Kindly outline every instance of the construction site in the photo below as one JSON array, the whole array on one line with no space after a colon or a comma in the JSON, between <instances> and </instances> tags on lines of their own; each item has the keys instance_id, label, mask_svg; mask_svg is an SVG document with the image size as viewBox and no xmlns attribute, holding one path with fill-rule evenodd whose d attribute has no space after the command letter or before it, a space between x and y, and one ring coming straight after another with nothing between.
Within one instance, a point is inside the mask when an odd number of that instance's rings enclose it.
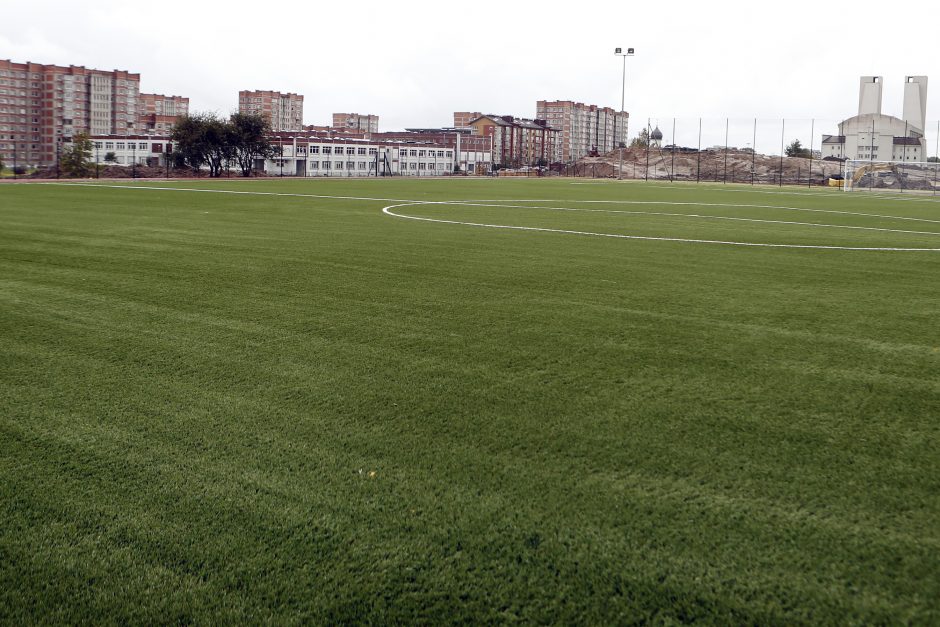
<instances>
[{"instance_id":1,"label":"construction site","mask_svg":"<svg viewBox=\"0 0 940 627\"><path fill-rule=\"evenodd\" d=\"M583 158L558 170L562 175L593 178L614 178L706 182L805 185L828 185L843 178L843 161L755 154L752 150L735 148L698 150L681 148L633 147L614 151L600 156Z\"/></svg>"}]
</instances>

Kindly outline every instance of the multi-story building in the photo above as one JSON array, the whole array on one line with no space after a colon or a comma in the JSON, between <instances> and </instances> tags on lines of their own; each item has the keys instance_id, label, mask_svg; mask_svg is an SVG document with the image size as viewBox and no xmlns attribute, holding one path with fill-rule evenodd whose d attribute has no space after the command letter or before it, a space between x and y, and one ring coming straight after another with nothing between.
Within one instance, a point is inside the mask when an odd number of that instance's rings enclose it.
<instances>
[{"instance_id":1,"label":"multi-story building","mask_svg":"<svg viewBox=\"0 0 940 627\"><path fill-rule=\"evenodd\" d=\"M138 132L140 74L120 70L108 71L90 69L80 66L62 66L33 63L16 63L9 60L0 60L0 154L5 162L34 165L54 164L59 144L79 132L94 135L121 135Z\"/></svg>"},{"instance_id":2,"label":"multi-story building","mask_svg":"<svg viewBox=\"0 0 940 627\"><path fill-rule=\"evenodd\" d=\"M426 142L412 142L380 141L331 136L324 134L287 135L283 133L273 138L276 153L273 158L256 161L255 168L276 176L321 176L344 177L389 176L440 176L452 173L454 169L454 149L438 144Z\"/></svg>"},{"instance_id":3,"label":"multi-story building","mask_svg":"<svg viewBox=\"0 0 940 627\"><path fill-rule=\"evenodd\" d=\"M607 153L619 147L627 145L629 114L625 112L618 112L611 108L571 101L549 101L539 100L537 104L537 118L546 120L548 124L560 130L561 160L565 162L573 161L585 156Z\"/></svg>"},{"instance_id":4,"label":"multi-story building","mask_svg":"<svg viewBox=\"0 0 940 627\"><path fill-rule=\"evenodd\" d=\"M510 116L485 115L472 120L469 124L473 134L490 138L492 142L492 162L499 167L516 167L528 165L547 165L560 160L559 144L558 140L559 130L541 119L530 120Z\"/></svg>"},{"instance_id":5,"label":"multi-story building","mask_svg":"<svg viewBox=\"0 0 940 627\"><path fill-rule=\"evenodd\" d=\"M239 113L259 114L269 122L273 132L300 132L303 128L303 106L304 96L292 93L283 93L276 91L252 90L241 90L239 94Z\"/></svg>"},{"instance_id":6,"label":"multi-story building","mask_svg":"<svg viewBox=\"0 0 940 627\"><path fill-rule=\"evenodd\" d=\"M378 132L379 116L368 114L364 115L356 113L333 113L332 118L332 127L339 129L347 129L373 133Z\"/></svg>"},{"instance_id":7,"label":"multi-story building","mask_svg":"<svg viewBox=\"0 0 940 627\"><path fill-rule=\"evenodd\" d=\"M91 158L92 162L105 165L112 164L118 165L165 166L167 157L172 154L172 142L169 135L139 134L135 135L120 136L110 135L89 137L93 146Z\"/></svg>"},{"instance_id":8,"label":"multi-story building","mask_svg":"<svg viewBox=\"0 0 940 627\"><path fill-rule=\"evenodd\" d=\"M189 99L181 96L166 96L159 94L150 94L140 93L139 98L139 107L138 130L149 133L165 134L171 131L178 118L189 114Z\"/></svg>"},{"instance_id":9,"label":"multi-story building","mask_svg":"<svg viewBox=\"0 0 940 627\"><path fill-rule=\"evenodd\" d=\"M454 150L455 158L455 171L461 173L482 175L491 173L492 167L492 138L479 135L473 135L470 128L443 127L445 128L415 128L407 129L403 132L387 132L370 135L372 139L380 139L384 141L393 141L419 143L432 143L438 145L443 145Z\"/></svg>"},{"instance_id":10,"label":"multi-story building","mask_svg":"<svg viewBox=\"0 0 940 627\"><path fill-rule=\"evenodd\" d=\"M822 135L822 158L882 161L925 161L927 157L925 137L927 84L927 76L906 76L904 87L903 118L882 114L882 99L883 79L879 76L864 76L860 78L859 114L843 121L838 125L839 135Z\"/></svg>"},{"instance_id":11,"label":"multi-story building","mask_svg":"<svg viewBox=\"0 0 940 627\"><path fill-rule=\"evenodd\" d=\"M454 118L454 127L459 128L465 128L469 127L471 122L483 116L483 112L454 112L453 116Z\"/></svg>"}]
</instances>

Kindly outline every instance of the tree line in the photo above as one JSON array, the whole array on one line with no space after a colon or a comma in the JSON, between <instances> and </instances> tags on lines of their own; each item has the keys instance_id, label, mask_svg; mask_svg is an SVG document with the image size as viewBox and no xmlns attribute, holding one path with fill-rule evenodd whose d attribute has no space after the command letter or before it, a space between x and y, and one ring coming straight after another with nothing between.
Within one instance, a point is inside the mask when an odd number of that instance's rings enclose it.
<instances>
[{"instance_id":1,"label":"tree line","mask_svg":"<svg viewBox=\"0 0 940 627\"><path fill-rule=\"evenodd\" d=\"M251 176L255 159L274 157L275 150L268 137L272 131L269 122L257 114L234 113L226 120L213 113L203 112L181 117L177 121L171 134L174 146L174 156L177 165L191 168L198 171L204 167L208 168L211 177L220 177L224 166L232 162L236 163L243 176Z\"/></svg>"}]
</instances>

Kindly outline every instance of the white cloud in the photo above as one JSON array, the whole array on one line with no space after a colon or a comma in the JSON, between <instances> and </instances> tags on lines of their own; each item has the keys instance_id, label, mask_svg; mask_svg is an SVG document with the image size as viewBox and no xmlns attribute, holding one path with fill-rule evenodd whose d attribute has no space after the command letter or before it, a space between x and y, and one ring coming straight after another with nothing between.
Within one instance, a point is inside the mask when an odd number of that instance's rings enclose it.
<instances>
[{"instance_id":1,"label":"white cloud","mask_svg":"<svg viewBox=\"0 0 940 627\"><path fill-rule=\"evenodd\" d=\"M636 56L627 60L626 108L633 114L635 131L647 117L662 121L679 115L685 126L697 118L816 118L834 121L855 113L858 75L885 75L885 112L900 113L901 83L905 74L925 74L940 81L933 38L918 26L936 13L934 2L914 0L892 10L873 0L831 6L805 0L784 3L674 1L641 5L619 1L478 3L361 1L356 3L211 1L170 4L39 0L5 5L0 30L0 58L140 71L143 90L190 96L193 109L227 112L236 107L239 89L267 88L304 93L306 122L326 124L334 110L379 114L383 129L450 124L454 109L533 116L538 98L572 99L620 108L621 61L612 54L614 46L636 47ZM928 119L940 120L940 97L928 102Z\"/></svg>"}]
</instances>

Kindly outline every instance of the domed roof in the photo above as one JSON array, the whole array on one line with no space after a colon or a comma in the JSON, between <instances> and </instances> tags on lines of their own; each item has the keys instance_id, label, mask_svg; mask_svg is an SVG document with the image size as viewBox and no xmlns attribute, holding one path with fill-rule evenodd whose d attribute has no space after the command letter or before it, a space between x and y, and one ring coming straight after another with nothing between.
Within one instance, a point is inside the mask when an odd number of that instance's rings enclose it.
<instances>
[{"instance_id":1,"label":"domed roof","mask_svg":"<svg viewBox=\"0 0 940 627\"><path fill-rule=\"evenodd\" d=\"M650 136L651 139L656 140L662 140L663 138L663 134L657 126L652 132Z\"/></svg>"}]
</instances>

